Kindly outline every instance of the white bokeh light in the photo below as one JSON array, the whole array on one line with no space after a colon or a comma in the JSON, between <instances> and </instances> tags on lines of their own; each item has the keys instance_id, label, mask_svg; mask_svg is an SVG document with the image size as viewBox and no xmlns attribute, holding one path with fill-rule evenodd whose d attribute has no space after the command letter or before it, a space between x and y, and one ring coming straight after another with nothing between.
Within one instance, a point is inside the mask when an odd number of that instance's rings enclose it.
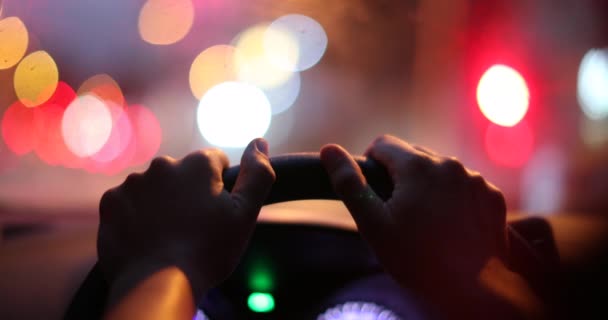
<instances>
[{"instance_id":1,"label":"white bokeh light","mask_svg":"<svg viewBox=\"0 0 608 320\"><path fill-rule=\"evenodd\" d=\"M477 99L480 109L486 118L498 125L508 127L514 126L523 119L528 110L529 104L529 90L523 77L514 69L505 65L494 65L485 72L479 81L477 89Z\"/></svg>"},{"instance_id":2,"label":"white bokeh light","mask_svg":"<svg viewBox=\"0 0 608 320\"><path fill-rule=\"evenodd\" d=\"M296 72L284 83L276 88L268 89L264 90L265 93L271 105L273 115L279 114L285 111L291 107L295 102L300 92L301 84L301 79L300 74Z\"/></svg>"},{"instance_id":3,"label":"white bokeh light","mask_svg":"<svg viewBox=\"0 0 608 320\"><path fill-rule=\"evenodd\" d=\"M538 149L535 154L526 166L523 172L521 191L523 209L527 212L539 214L548 214L557 213L561 207L564 194L564 188L566 181L566 160L562 151L558 148L554 146L546 146Z\"/></svg>"},{"instance_id":4,"label":"white bokeh light","mask_svg":"<svg viewBox=\"0 0 608 320\"><path fill-rule=\"evenodd\" d=\"M239 81L250 83L263 89L271 89L280 86L291 77L292 71L280 67L281 64L292 59L288 57L278 58L272 55L268 55L265 48L264 39L268 26L267 24L260 24L251 27L239 34L233 41L236 51L234 55L234 65L237 75ZM273 47L291 47L293 44L284 44L282 45L275 41L285 41L293 43L285 32L276 31L272 34L275 34Z\"/></svg>"},{"instance_id":5,"label":"white bokeh light","mask_svg":"<svg viewBox=\"0 0 608 320\"><path fill-rule=\"evenodd\" d=\"M85 95L76 98L67 108L64 113L62 120L62 134L67 147L76 155L84 158L92 155L99 151L105 145L109 138L112 131L113 121L111 113L106 104L94 96L89 95Z\"/></svg>"},{"instance_id":6,"label":"white bokeh light","mask_svg":"<svg viewBox=\"0 0 608 320\"><path fill-rule=\"evenodd\" d=\"M270 103L262 90L253 85L239 82L225 82L215 86L208 90L199 103L197 114L197 121L200 133L210 143L219 147L238 148L246 146L252 139L264 136L271 122L271 108Z\"/></svg>"},{"instance_id":7,"label":"white bokeh light","mask_svg":"<svg viewBox=\"0 0 608 320\"><path fill-rule=\"evenodd\" d=\"M318 63L327 49L328 39L326 32L319 22L307 16L299 14L291 14L280 17L271 23L265 36L264 43L265 48L268 54L272 56L277 53L289 57L286 59L273 59L273 61L283 62L278 66L291 71L302 71L310 68ZM296 47L290 41L276 41L277 35L288 33L296 41ZM293 66L294 60L298 62ZM293 52L295 47L298 52Z\"/></svg>"},{"instance_id":8,"label":"white bokeh light","mask_svg":"<svg viewBox=\"0 0 608 320\"><path fill-rule=\"evenodd\" d=\"M593 49L586 53L582 60L578 75L578 100L585 115L591 119L598 120L608 117L608 49Z\"/></svg>"}]
</instances>

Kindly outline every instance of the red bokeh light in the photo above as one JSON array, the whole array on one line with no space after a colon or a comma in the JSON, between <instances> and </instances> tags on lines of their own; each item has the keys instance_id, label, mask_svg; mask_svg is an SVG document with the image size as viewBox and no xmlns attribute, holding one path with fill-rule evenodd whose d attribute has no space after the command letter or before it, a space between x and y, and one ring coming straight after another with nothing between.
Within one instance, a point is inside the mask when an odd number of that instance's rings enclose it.
<instances>
[{"instance_id":1,"label":"red bokeh light","mask_svg":"<svg viewBox=\"0 0 608 320\"><path fill-rule=\"evenodd\" d=\"M145 163L151 159L159 150L162 139L162 132L160 124L154 113L145 107L140 105L133 105L128 108L127 111L132 122L135 141L135 153L132 165L140 165Z\"/></svg>"},{"instance_id":2,"label":"red bokeh light","mask_svg":"<svg viewBox=\"0 0 608 320\"><path fill-rule=\"evenodd\" d=\"M43 161L50 165L63 165L71 168L75 168L81 165L79 158L70 151L65 144L61 130L61 123L65 109L76 98L76 94L72 88L64 82L60 82L53 96L44 104L34 109L34 126L37 139L37 143L34 150L37 156Z\"/></svg>"},{"instance_id":3,"label":"red bokeh light","mask_svg":"<svg viewBox=\"0 0 608 320\"><path fill-rule=\"evenodd\" d=\"M35 149L37 136L34 127L34 108L28 108L20 102L15 102L5 111L0 124L4 141L9 150L18 155L24 155Z\"/></svg>"},{"instance_id":4,"label":"red bokeh light","mask_svg":"<svg viewBox=\"0 0 608 320\"><path fill-rule=\"evenodd\" d=\"M495 163L501 166L513 168L518 168L525 164L529 159L532 153L534 145L534 136L532 131L525 120L512 127L504 127L493 124L489 124L485 133L485 149L490 159Z\"/></svg>"}]
</instances>

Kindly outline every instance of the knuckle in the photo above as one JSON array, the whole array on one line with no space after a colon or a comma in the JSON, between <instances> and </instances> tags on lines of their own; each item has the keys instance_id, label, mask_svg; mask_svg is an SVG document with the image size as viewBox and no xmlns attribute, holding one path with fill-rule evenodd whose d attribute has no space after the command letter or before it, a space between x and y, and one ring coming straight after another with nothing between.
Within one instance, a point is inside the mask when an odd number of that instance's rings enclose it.
<instances>
[{"instance_id":1,"label":"knuckle","mask_svg":"<svg viewBox=\"0 0 608 320\"><path fill-rule=\"evenodd\" d=\"M266 180L274 181L276 179L276 175L274 171L268 162L263 160L259 155L255 157L255 161L250 161L248 170L250 170L253 175L258 177L262 177Z\"/></svg>"},{"instance_id":2,"label":"knuckle","mask_svg":"<svg viewBox=\"0 0 608 320\"><path fill-rule=\"evenodd\" d=\"M477 174L474 174L469 176L470 185L476 190L479 191L489 190L487 184L485 180L481 175Z\"/></svg>"},{"instance_id":3,"label":"knuckle","mask_svg":"<svg viewBox=\"0 0 608 320\"><path fill-rule=\"evenodd\" d=\"M174 161L172 157L166 156L162 156L156 158L151 161L150 166L148 170L149 173L156 174L161 174L166 173L166 172L171 170Z\"/></svg>"},{"instance_id":4,"label":"knuckle","mask_svg":"<svg viewBox=\"0 0 608 320\"><path fill-rule=\"evenodd\" d=\"M108 190L102 195L100 202L99 208L100 220L105 221L111 217L112 208L115 208L118 200L119 195L119 191L115 188Z\"/></svg>"},{"instance_id":5,"label":"knuckle","mask_svg":"<svg viewBox=\"0 0 608 320\"><path fill-rule=\"evenodd\" d=\"M502 192L495 188L490 188L488 192L490 200L491 205L495 212L499 214L501 218L505 216L506 216L507 207L505 198Z\"/></svg>"},{"instance_id":6,"label":"knuckle","mask_svg":"<svg viewBox=\"0 0 608 320\"><path fill-rule=\"evenodd\" d=\"M224 152L217 148L209 148L205 149L202 149L200 153L204 155L209 160L219 156L219 155Z\"/></svg>"},{"instance_id":7,"label":"knuckle","mask_svg":"<svg viewBox=\"0 0 608 320\"><path fill-rule=\"evenodd\" d=\"M216 163L220 162L222 151L216 148L208 148L193 152L187 155L182 161L186 166L199 169L205 169L213 167Z\"/></svg>"},{"instance_id":8,"label":"knuckle","mask_svg":"<svg viewBox=\"0 0 608 320\"><path fill-rule=\"evenodd\" d=\"M423 173L428 171L431 167L433 163L432 160L427 157L419 155L416 155L402 162L402 165L400 170L406 172L410 171Z\"/></svg>"},{"instance_id":9,"label":"knuckle","mask_svg":"<svg viewBox=\"0 0 608 320\"><path fill-rule=\"evenodd\" d=\"M440 161L439 166L442 172L449 175L453 175L461 177L464 177L467 171L463 164L456 158L454 157L447 157L449 158L444 158Z\"/></svg>"},{"instance_id":10,"label":"knuckle","mask_svg":"<svg viewBox=\"0 0 608 320\"><path fill-rule=\"evenodd\" d=\"M377 145L384 144L392 140L393 138L393 136L389 134L383 134L375 138L372 144L373 145Z\"/></svg>"},{"instance_id":11,"label":"knuckle","mask_svg":"<svg viewBox=\"0 0 608 320\"><path fill-rule=\"evenodd\" d=\"M130 189L139 185L143 177L141 174L137 173L133 173L129 174L123 183L123 186L128 189Z\"/></svg>"},{"instance_id":12,"label":"knuckle","mask_svg":"<svg viewBox=\"0 0 608 320\"><path fill-rule=\"evenodd\" d=\"M187 155L183 160L184 163L188 163L192 165L201 166L209 166L211 162L212 154L210 151L206 150L203 150L199 151L193 152Z\"/></svg>"}]
</instances>

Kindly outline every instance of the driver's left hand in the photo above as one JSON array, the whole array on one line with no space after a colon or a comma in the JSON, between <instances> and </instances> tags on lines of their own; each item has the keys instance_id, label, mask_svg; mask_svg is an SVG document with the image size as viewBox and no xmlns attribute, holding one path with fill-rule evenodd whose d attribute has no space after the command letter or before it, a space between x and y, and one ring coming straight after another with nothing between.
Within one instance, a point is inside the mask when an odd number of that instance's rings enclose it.
<instances>
[{"instance_id":1,"label":"driver's left hand","mask_svg":"<svg viewBox=\"0 0 608 320\"><path fill-rule=\"evenodd\" d=\"M246 247L261 207L275 179L275 175L268 158L268 145L264 139L256 139L247 146L241 159L241 169L232 193L225 191L221 172L230 165L226 155L219 149L207 149L192 153L179 161L166 157L157 158L153 160L148 170L140 174L132 174L119 186L106 192L101 199L98 242L99 265L110 283L130 269L144 270L169 265L179 266L189 278L196 295L200 295L209 288L221 282L233 271Z\"/></svg>"}]
</instances>

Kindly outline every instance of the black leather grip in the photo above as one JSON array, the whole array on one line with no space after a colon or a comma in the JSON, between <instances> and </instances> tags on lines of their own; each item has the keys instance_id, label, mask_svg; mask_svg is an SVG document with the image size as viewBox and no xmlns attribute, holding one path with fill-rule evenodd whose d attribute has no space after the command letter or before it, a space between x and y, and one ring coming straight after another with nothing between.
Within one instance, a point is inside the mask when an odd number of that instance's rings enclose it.
<instances>
[{"instance_id":1,"label":"black leather grip","mask_svg":"<svg viewBox=\"0 0 608 320\"><path fill-rule=\"evenodd\" d=\"M311 199L339 199L333 190L328 176L320 160L319 153L297 153L272 157L270 161L276 175L276 180L265 203L269 204L288 201ZM354 157L360 167L369 184L379 197L385 200L391 197L393 187L393 183L385 168L372 159L361 157ZM226 189L230 191L234 185L240 169L238 165L224 171L223 178Z\"/></svg>"}]
</instances>

